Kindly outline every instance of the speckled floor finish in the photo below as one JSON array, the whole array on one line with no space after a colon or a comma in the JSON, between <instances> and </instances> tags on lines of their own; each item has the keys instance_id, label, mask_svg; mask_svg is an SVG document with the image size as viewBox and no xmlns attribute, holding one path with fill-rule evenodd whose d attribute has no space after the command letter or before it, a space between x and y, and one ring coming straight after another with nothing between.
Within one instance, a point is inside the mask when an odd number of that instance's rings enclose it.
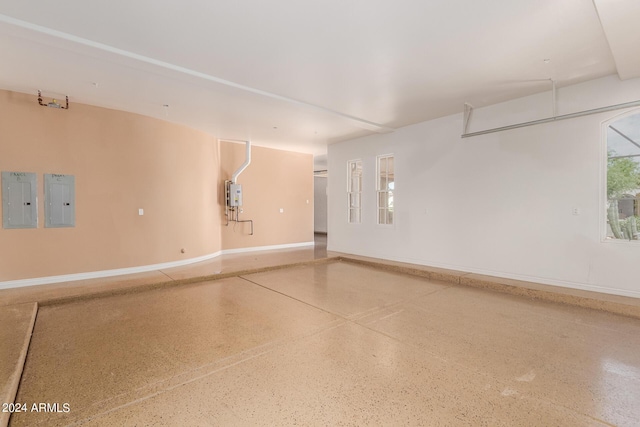
<instances>
[{"instance_id":1,"label":"speckled floor finish","mask_svg":"<svg viewBox=\"0 0 640 427\"><path fill-rule=\"evenodd\" d=\"M595 310L537 300L386 271L367 266L335 261L151 290L40 307L16 401L68 404L70 411L13 413L10 426L88 425L93 426L343 425L640 426L640 320Z\"/></svg>"}]
</instances>

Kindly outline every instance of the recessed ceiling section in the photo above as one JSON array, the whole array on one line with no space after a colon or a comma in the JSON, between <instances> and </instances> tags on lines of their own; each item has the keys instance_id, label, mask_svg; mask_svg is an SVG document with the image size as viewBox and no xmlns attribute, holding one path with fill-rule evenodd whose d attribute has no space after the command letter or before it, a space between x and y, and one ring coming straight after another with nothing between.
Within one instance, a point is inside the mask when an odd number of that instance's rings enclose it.
<instances>
[{"instance_id":1,"label":"recessed ceiling section","mask_svg":"<svg viewBox=\"0 0 640 427\"><path fill-rule=\"evenodd\" d=\"M377 132L385 133L394 130L385 126L322 106L313 104L299 99L287 97L276 93L272 93L256 87L247 86L234 81L228 80L172 62L168 62L127 50L46 27L0 14L0 22L13 30L14 35L32 40L39 40L44 44L60 47L87 55L108 58L126 64L134 64L139 68L145 68L150 72L159 72L165 74L183 75L189 78L206 82L210 82L284 102L293 104L299 107L335 115L354 122L357 126Z\"/></svg>"},{"instance_id":2,"label":"recessed ceiling section","mask_svg":"<svg viewBox=\"0 0 640 427\"><path fill-rule=\"evenodd\" d=\"M623 80L627 79L640 77L640 1L636 0L594 0L600 19L603 28L616 64L619 77Z\"/></svg>"},{"instance_id":3,"label":"recessed ceiling section","mask_svg":"<svg viewBox=\"0 0 640 427\"><path fill-rule=\"evenodd\" d=\"M637 49L612 56L607 39L593 3L586 0L522 0L507 3L503 0L409 1L402 2L329 0L312 4L295 0L229 2L153 0L94 2L67 0L60 2L33 2L0 0L0 44L3 66L0 75L0 88L30 93L36 90L70 95L72 101L133 112L187 125L222 138L251 139L257 145L274 144L304 152L326 151L326 144L393 129L462 111L465 101L479 107L549 90L551 78L561 87L608 75L624 69L629 76L637 71ZM631 1L619 0L630 12L638 9Z\"/></svg>"},{"instance_id":4,"label":"recessed ceiling section","mask_svg":"<svg viewBox=\"0 0 640 427\"><path fill-rule=\"evenodd\" d=\"M326 145L346 138L368 135L367 125L350 118L243 90L188 74L113 54L105 54L86 46L78 46L68 40L52 39L31 33L28 38L5 35L0 30L0 49L3 53L3 62L10 65L0 75L0 87L18 92L33 93L35 98L39 88L46 96L58 96L70 94L73 102L132 112L181 124L207 132L219 138L246 139L256 140L257 145L316 154L326 153ZM272 123L279 123L279 132L274 135Z\"/></svg>"}]
</instances>

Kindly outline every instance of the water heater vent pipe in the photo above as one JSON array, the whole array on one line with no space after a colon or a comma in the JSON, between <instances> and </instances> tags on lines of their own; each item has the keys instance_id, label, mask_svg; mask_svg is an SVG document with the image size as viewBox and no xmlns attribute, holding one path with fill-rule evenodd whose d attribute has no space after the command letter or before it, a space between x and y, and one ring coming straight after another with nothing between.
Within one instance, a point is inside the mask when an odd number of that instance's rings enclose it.
<instances>
[{"instance_id":1,"label":"water heater vent pipe","mask_svg":"<svg viewBox=\"0 0 640 427\"><path fill-rule=\"evenodd\" d=\"M235 184L239 175L248 167L251 161L251 141L249 140L247 141L241 141L246 143L246 152L245 161L232 175L231 182Z\"/></svg>"},{"instance_id":2,"label":"water heater vent pipe","mask_svg":"<svg viewBox=\"0 0 640 427\"><path fill-rule=\"evenodd\" d=\"M219 139L219 141L238 142L244 142L246 145L246 154L244 163L232 174L231 180L225 180L225 215L227 219L226 227L229 225L229 220L238 223L250 222L251 226L250 236L254 234L253 225L253 220L240 220L239 214L242 213L242 193L241 186L236 184L237 178L249 165L251 161L251 141L226 140ZM233 195L231 194L233 190Z\"/></svg>"}]
</instances>

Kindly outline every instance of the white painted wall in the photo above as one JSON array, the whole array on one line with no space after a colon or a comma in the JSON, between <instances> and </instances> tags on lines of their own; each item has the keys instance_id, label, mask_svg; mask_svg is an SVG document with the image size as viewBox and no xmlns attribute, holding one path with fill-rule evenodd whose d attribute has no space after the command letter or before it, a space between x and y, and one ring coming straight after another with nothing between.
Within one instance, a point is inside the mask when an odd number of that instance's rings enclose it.
<instances>
[{"instance_id":1,"label":"white painted wall","mask_svg":"<svg viewBox=\"0 0 640 427\"><path fill-rule=\"evenodd\" d=\"M640 297L640 280L637 267L640 262L640 242L603 242L601 231L604 214L605 150L601 136L603 122L626 111L622 110L469 138L462 139L462 113L406 127L389 134L376 135L331 145L328 149L329 250L590 290ZM640 99L640 78L621 82L615 75L558 90L558 115ZM549 92L475 110L469 132L551 116L551 96ZM375 183L375 155L393 153L396 159L395 226L376 226ZM346 161L357 158L363 160L363 224L346 224ZM573 216L573 207L581 208L581 215Z\"/></svg>"},{"instance_id":2,"label":"white painted wall","mask_svg":"<svg viewBox=\"0 0 640 427\"><path fill-rule=\"evenodd\" d=\"M327 177L323 176L314 176L314 231L320 233L327 233L328 214L327 207Z\"/></svg>"}]
</instances>

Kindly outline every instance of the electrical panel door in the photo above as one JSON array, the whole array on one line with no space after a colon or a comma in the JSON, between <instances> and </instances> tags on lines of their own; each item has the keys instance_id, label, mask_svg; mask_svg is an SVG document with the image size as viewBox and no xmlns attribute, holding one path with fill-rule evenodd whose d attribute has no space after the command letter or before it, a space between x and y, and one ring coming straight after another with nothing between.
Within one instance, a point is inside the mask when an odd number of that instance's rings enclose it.
<instances>
[{"instance_id":1,"label":"electrical panel door","mask_svg":"<svg viewBox=\"0 0 640 427\"><path fill-rule=\"evenodd\" d=\"M73 175L49 174L45 174L45 227L53 228L58 227L75 227L75 180Z\"/></svg>"},{"instance_id":2,"label":"electrical panel door","mask_svg":"<svg viewBox=\"0 0 640 427\"><path fill-rule=\"evenodd\" d=\"M2 191L3 213L3 227L7 229L22 228L37 228L37 210L36 173L16 172L2 172Z\"/></svg>"}]
</instances>

